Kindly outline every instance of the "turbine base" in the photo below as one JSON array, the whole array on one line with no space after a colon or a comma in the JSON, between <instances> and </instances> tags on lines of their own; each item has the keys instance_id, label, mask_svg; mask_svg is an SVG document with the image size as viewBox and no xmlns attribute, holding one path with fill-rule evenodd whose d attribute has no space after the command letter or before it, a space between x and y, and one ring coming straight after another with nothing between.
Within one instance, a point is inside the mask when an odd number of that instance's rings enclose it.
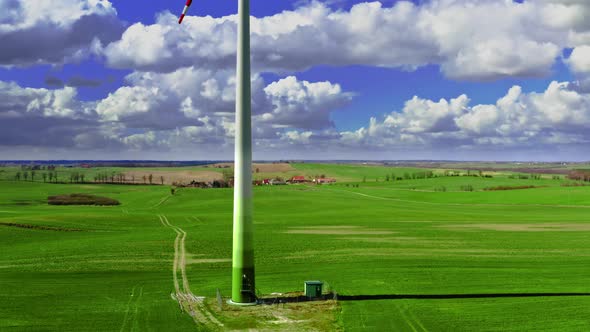
<instances>
[{"instance_id":1,"label":"turbine base","mask_svg":"<svg viewBox=\"0 0 590 332\"><path fill-rule=\"evenodd\" d=\"M227 300L227 303L231 305L240 306L253 306L258 305L258 302L245 303L241 303L235 302L234 301L230 299L231 300Z\"/></svg>"}]
</instances>

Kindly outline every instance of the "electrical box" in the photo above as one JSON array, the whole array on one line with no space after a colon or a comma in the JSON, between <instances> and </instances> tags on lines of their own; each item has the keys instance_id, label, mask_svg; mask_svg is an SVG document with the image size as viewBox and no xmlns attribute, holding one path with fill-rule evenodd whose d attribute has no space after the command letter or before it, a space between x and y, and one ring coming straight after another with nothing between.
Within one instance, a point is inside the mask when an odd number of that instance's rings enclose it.
<instances>
[{"instance_id":1,"label":"electrical box","mask_svg":"<svg viewBox=\"0 0 590 332\"><path fill-rule=\"evenodd\" d=\"M320 297L322 294L323 282L319 281L305 281L304 284L304 288L305 296L312 298L316 297Z\"/></svg>"}]
</instances>

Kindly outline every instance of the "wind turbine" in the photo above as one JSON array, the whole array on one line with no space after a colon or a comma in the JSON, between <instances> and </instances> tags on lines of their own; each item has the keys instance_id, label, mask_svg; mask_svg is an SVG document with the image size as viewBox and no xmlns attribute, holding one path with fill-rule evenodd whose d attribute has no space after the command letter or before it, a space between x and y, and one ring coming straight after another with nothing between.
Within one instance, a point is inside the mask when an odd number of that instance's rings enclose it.
<instances>
[{"instance_id":1,"label":"wind turbine","mask_svg":"<svg viewBox=\"0 0 590 332\"><path fill-rule=\"evenodd\" d=\"M232 291L231 304L246 305L256 304L252 214L253 210L252 175L252 138L251 115L251 86L250 63L250 9L249 0L238 0L238 32L237 55L236 92L235 150L234 202L233 217L233 241L232 264ZM181 24L188 9L192 5L192 0L188 0L179 19L179 24Z\"/></svg>"}]
</instances>

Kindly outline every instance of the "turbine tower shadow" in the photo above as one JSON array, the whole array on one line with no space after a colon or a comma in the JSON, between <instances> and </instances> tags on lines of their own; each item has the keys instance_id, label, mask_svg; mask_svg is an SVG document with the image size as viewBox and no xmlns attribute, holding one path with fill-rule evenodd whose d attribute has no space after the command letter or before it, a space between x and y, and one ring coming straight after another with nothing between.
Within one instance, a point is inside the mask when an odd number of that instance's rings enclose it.
<instances>
[{"instance_id":1,"label":"turbine tower shadow","mask_svg":"<svg viewBox=\"0 0 590 332\"><path fill-rule=\"evenodd\" d=\"M590 296L590 293L581 292L577 293L572 292L570 293L565 293L491 293L469 294L388 294L366 295L337 295L337 299L341 301L352 301L375 300L389 300L412 299L440 300L451 299L474 299L497 298L518 298L541 297L565 297L586 296Z\"/></svg>"},{"instance_id":2,"label":"turbine tower shadow","mask_svg":"<svg viewBox=\"0 0 590 332\"><path fill-rule=\"evenodd\" d=\"M550 297L583 297L590 296L590 292L548 292L544 293L486 293L464 294L385 294L363 295L349 295L329 293L321 295L320 297L310 298L303 295L295 296L289 296L267 297L259 298L259 303L264 304L273 304L298 302L319 301L333 300L344 301L359 301L382 300L402 300L409 299L432 300L467 299L505 298L527 298Z\"/></svg>"}]
</instances>

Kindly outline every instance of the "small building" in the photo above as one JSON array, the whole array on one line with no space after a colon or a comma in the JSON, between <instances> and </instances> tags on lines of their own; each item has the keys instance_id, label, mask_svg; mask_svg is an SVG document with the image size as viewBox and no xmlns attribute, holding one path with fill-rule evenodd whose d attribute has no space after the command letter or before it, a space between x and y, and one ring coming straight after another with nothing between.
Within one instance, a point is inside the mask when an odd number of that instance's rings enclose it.
<instances>
[{"instance_id":1,"label":"small building","mask_svg":"<svg viewBox=\"0 0 590 332\"><path fill-rule=\"evenodd\" d=\"M336 179L332 178L318 178L313 181L317 184L322 184L335 183L336 181Z\"/></svg>"},{"instance_id":2,"label":"small building","mask_svg":"<svg viewBox=\"0 0 590 332\"><path fill-rule=\"evenodd\" d=\"M290 180L289 182L294 183L305 183L306 181L305 176L293 176Z\"/></svg>"},{"instance_id":3,"label":"small building","mask_svg":"<svg viewBox=\"0 0 590 332\"><path fill-rule=\"evenodd\" d=\"M322 293L323 282L319 281L305 281L304 284L304 288L305 296L311 298L319 297L323 294Z\"/></svg>"},{"instance_id":4,"label":"small building","mask_svg":"<svg viewBox=\"0 0 590 332\"><path fill-rule=\"evenodd\" d=\"M284 180L280 179L271 179L270 181L270 185L286 185L286 182Z\"/></svg>"}]
</instances>

